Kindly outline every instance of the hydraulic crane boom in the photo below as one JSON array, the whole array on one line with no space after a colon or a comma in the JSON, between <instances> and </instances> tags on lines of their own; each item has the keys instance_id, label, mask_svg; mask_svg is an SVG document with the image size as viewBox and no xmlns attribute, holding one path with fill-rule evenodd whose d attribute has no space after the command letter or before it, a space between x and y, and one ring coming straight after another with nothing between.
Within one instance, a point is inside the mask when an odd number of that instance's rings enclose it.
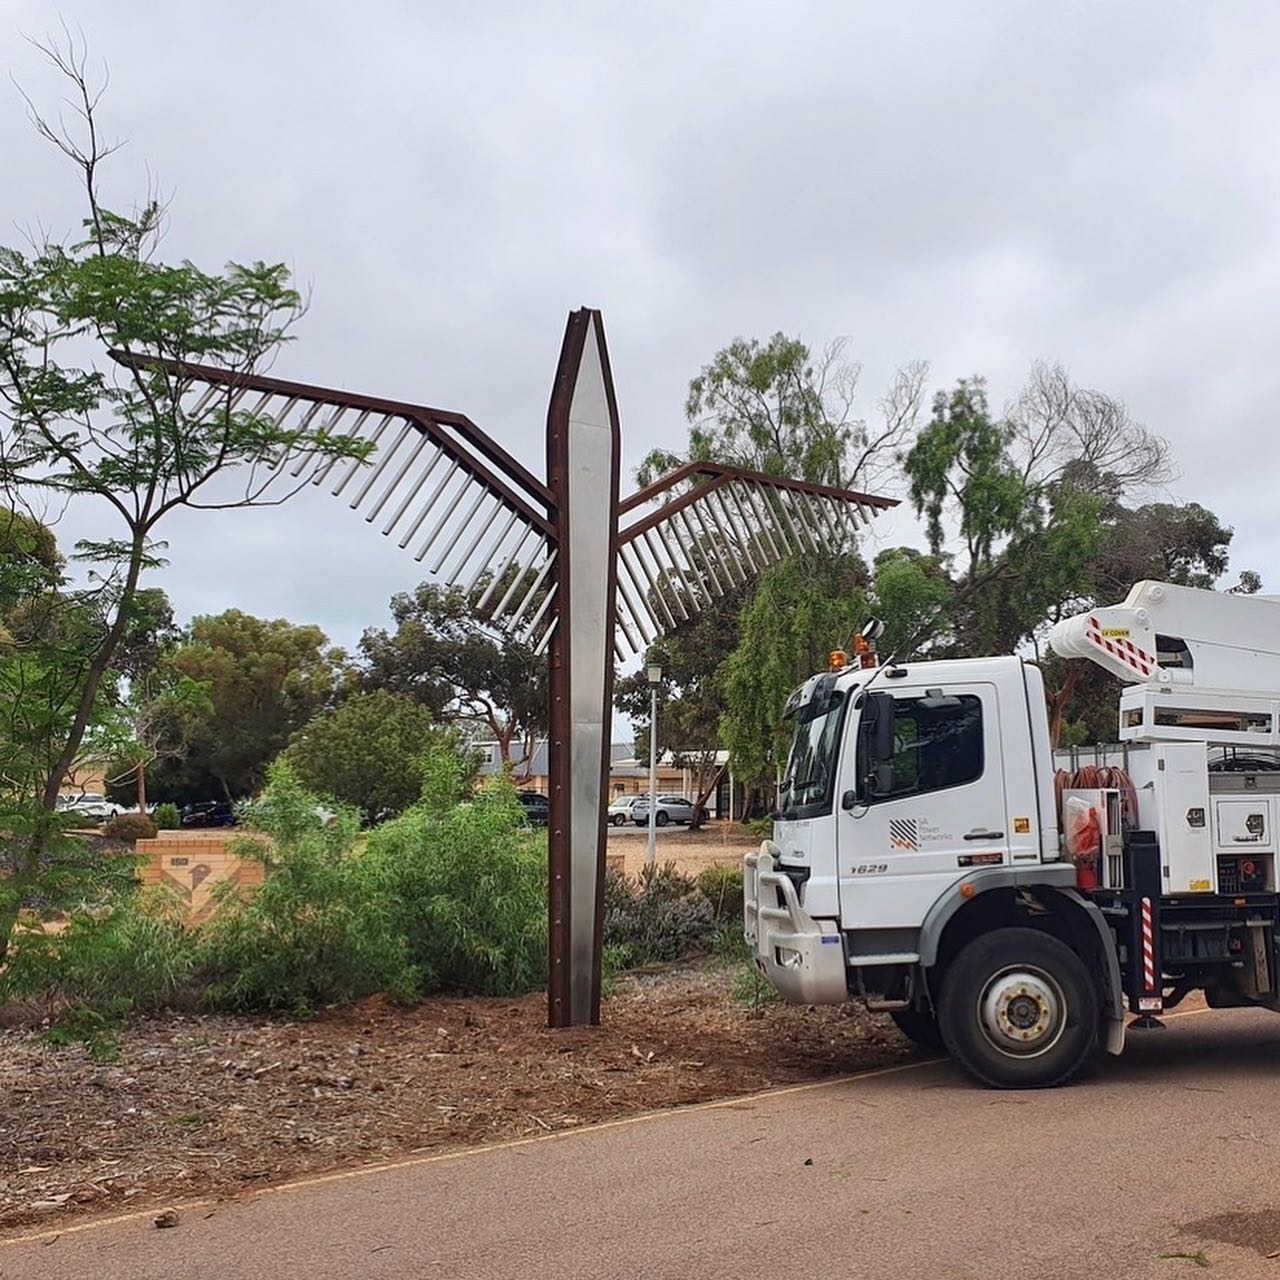
<instances>
[{"instance_id":1,"label":"hydraulic crane boom","mask_svg":"<svg viewBox=\"0 0 1280 1280\"><path fill-rule=\"evenodd\" d=\"M1233 595L1151 581L1137 582L1122 605L1093 609L1054 625L1048 644L1059 657L1086 657L1133 687L1125 691L1120 705L1120 735L1123 740L1153 741L1194 739L1225 744L1280 745L1280 599Z\"/></svg>"}]
</instances>

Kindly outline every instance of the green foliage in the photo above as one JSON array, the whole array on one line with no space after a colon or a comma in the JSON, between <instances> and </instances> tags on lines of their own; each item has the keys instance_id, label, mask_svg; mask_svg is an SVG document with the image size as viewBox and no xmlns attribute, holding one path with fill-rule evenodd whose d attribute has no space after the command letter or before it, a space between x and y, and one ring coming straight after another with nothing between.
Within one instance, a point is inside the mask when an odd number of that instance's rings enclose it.
<instances>
[{"instance_id":1,"label":"green foliage","mask_svg":"<svg viewBox=\"0 0 1280 1280\"><path fill-rule=\"evenodd\" d=\"M21 512L0 507L0 625L5 628L0 638L0 653L6 644L12 644L14 636L8 631L9 614L20 602L40 596L61 584L64 561L58 549L54 532L39 521Z\"/></svg>"},{"instance_id":2,"label":"green foliage","mask_svg":"<svg viewBox=\"0 0 1280 1280\"><path fill-rule=\"evenodd\" d=\"M186 639L166 662L171 671L203 689L204 704L192 703L183 713L182 727L188 755L180 770L207 776L199 799L224 792L238 798L259 789L268 763L287 746L290 736L336 700L348 676L345 653L329 647L324 633L316 626L294 624L284 619L265 620L232 608L219 615L194 618ZM166 787L166 771L156 771L157 791Z\"/></svg>"},{"instance_id":3,"label":"green foliage","mask_svg":"<svg viewBox=\"0 0 1280 1280\"><path fill-rule=\"evenodd\" d=\"M52 1048L63 1048L76 1044L84 1044L92 1061L98 1065L110 1065L120 1062L119 1038L120 1018L86 1005L71 1005L63 1009L44 1035L44 1040Z\"/></svg>"},{"instance_id":4,"label":"green foliage","mask_svg":"<svg viewBox=\"0 0 1280 1280\"><path fill-rule=\"evenodd\" d=\"M39 508L93 504L111 523L99 538L78 542L74 556L93 579L92 591L67 592L53 548L31 524L7 519L0 540L0 609L0 830L7 830L5 857L11 875L0 896L0 957L4 954L20 903L37 888L48 901L47 872L63 834L52 815L62 783L74 768L102 710L119 692L120 676L148 663L149 640L170 625L158 597L145 594L142 576L159 565L165 518L181 507L205 506L210 481L239 470L248 482L241 498L222 496L223 507L282 501L288 493L265 494L258 469L265 459L299 452L320 467L339 458L365 459L368 445L317 424L296 428L236 406L234 394L189 397L190 382L156 363L156 357L213 364L241 373L252 372L284 342L302 303L283 264L231 264L219 273L162 261L158 252L167 210L153 198L126 212L103 205L99 184L105 150L97 110L101 94L87 80L87 55L71 41L43 49L66 80L82 131L51 123L30 108L37 132L67 157L86 202L79 236L43 234L38 211L26 219L37 230L22 247L0 247L0 490Z\"/></svg>"},{"instance_id":5,"label":"green foliage","mask_svg":"<svg viewBox=\"0 0 1280 1280\"><path fill-rule=\"evenodd\" d=\"M394 926L407 941L410 956L428 986L490 994L514 994L540 988L546 977L546 858L544 836L530 831L513 785L503 777L489 780L468 802L456 802L466 783L466 769L453 751L437 748L426 756L422 802L369 833L361 868L363 881L390 895L395 904Z\"/></svg>"},{"instance_id":6,"label":"green foliage","mask_svg":"<svg viewBox=\"0 0 1280 1280\"><path fill-rule=\"evenodd\" d=\"M604 892L605 917L604 930L605 944L625 967L674 961L710 939L716 924L715 908L692 879L679 873L672 864L645 867L636 878L629 878L611 870L606 873Z\"/></svg>"},{"instance_id":7,"label":"green foliage","mask_svg":"<svg viewBox=\"0 0 1280 1280\"><path fill-rule=\"evenodd\" d=\"M402 812L418 798L422 787L422 763L429 753L439 750L456 752L459 745L455 731L437 724L428 709L405 696L380 691L352 696L335 709L320 714L298 731L284 756L302 784L358 808L367 823Z\"/></svg>"},{"instance_id":8,"label":"green foliage","mask_svg":"<svg viewBox=\"0 0 1280 1280\"><path fill-rule=\"evenodd\" d=\"M752 960L747 959L740 962L736 968L731 989L732 998L747 1006L758 1016L766 1004L781 1002L781 996L762 976Z\"/></svg>"},{"instance_id":9,"label":"green foliage","mask_svg":"<svg viewBox=\"0 0 1280 1280\"><path fill-rule=\"evenodd\" d=\"M893 655L906 659L935 637L939 622L946 623L954 590L941 557L925 554L909 546L885 549L876 556L873 572L873 599L870 603L871 611L885 623L885 633L877 644L883 658Z\"/></svg>"},{"instance_id":10,"label":"green foliage","mask_svg":"<svg viewBox=\"0 0 1280 1280\"><path fill-rule=\"evenodd\" d=\"M176 830L180 828L180 813L178 808L174 803L164 802L155 807L151 814L154 823L158 831Z\"/></svg>"},{"instance_id":11,"label":"green foliage","mask_svg":"<svg viewBox=\"0 0 1280 1280\"><path fill-rule=\"evenodd\" d=\"M721 726L723 746L731 753L736 778L756 787L769 786L785 756L789 734L780 717L788 694L813 672L826 668L830 650L845 645L867 613L868 574L862 561L853 555L827 559L810 556L787 561L763 574L759 588L743 613L739 642L727 660L724 675L725 703Z\"/></svg>"},{"instance_id":12,"label":"green foliage","mask_svg":"<svg viewBox=\"0 0 1280 1280\"><path fill-rule=\"evenodd\" d=\"M913 429L925 371L922 365L908 365L898 372L888 392L879 399L880 420L872 425L854 412L860 368L845 358L845 342L838 338L817 355L800 339L776 332L768 341L736 338L713 357L690 382L685 409L690 428L687 452L682 455L659 449L648 454L637 471L641 485L687 461L714 461L815 482L862 489L878 488Z\"/></svg>"},{"instance_id":13,"label":"green foliage","mask_svg":"<svg viewBox=\"0 0 1280 1280\"><path fill-rule=\"evenodd\" d=\"M735 924L740 934L742 924L744 891L742 866L711 866L703 869L696 878L697 887L711 904L717 922Z\"/></svg>"},{"instance_id":14,"label":"green foliage","mask_svg":"<svg viewBox=\"0 0 1280 1280\"><path fill-rule=\"evenodd\" d=\"M148 815L127 813L113 816L104 822L101 829L103 836L112 839L133 843L141 839L154 839L157 833L157 826Z\"/></svg>"},{"instance_id":15,"label":"green foliage","mask_svg":"<svg viewBox=\"0 0 1280 1280\"><path fill-rule=\"evenodd\" d=\"M360 821L354 809L342 808L325 819L323 799L302 787L286 763L272 765L266 795L245 812L245 827L256 833L233 842L236 853L262 861L269 870L264 883L248 896L240 896L233 885L220 886L217 911L201 932L199 955L207 1002L216 1007L276 1010L300 1015L324 1004L347 1001L381 991L408 998L417 993L421 982L397 923L401 910L388 890L366 874L354 849Z\"/></svg>"},{"instance_id":16,"label":"green foliage","mask_svg":"<svg viewBox=\"0 0 1280 1280\"><path fill-rule=\"evenodd\" d=\"M194 970L195 949L185 926L183 903L172 891L159 887L140 887L131 881L109 893L97 904L86 904L71 913L64 928L56 932L44 931L38 919L24 918L15 933L7 962L0 974L0 1000L40 1000L64 1020L67 1037L79 1039L130 1012L163 1006L186 988Z\"/></svg>"},{"instance_id":17,"label":"green foliage","mask_svg":"<svg viewBox=\"0 0 1280 1280\"><path fill-rule=\"evenodd\" d=\"M24 913L29 921L38 925L97 901L128 876L119 858L105 857L84 838L69 832L84 819L60 812L49 813L35 798L9 799L0 818L0 958L5 958L13 931Z\"/></svg>"},{"instance_id":18,"label":"green foliage","mask_svg":"<svg viewBox=\"0 0 1280 1280\"><path fill-rule=\"evenodd\" d=\"M546 663L532 648L498 632L483 619L474 603L490 582L486 577L471 598L460 588L445 588L424 582L412 593L396 594L390 603L396 630L366 629L360 644L366 665L360 680L364 688L404 695L425 706L438 720L478 722L497 741L503 762L511 761L513 744L520 744L527 759L537 735L546 731Z\"/></svg>"},{"instance_id":19,"label":"green foliage","mask_svg":"<svg viewBox=\"0 0 1280 1280\"><path fill-rule=\"evenodd\" d=\"M737 965L750 961L750 952L745 939L742 919L740 914L737 919L724 919L717 924L710 938L710 952L718 963Z\"/></svg>"},{"instance_id":20,"label":"green foliage","mask_svg":"<svg viewBox=\"0 0 1280 1280\"><path fill-rule=\"evenodd\" d=\"M194 720L212 712L206 686L175 670L170 664L157 658L157 666L137 673L130 680L127 698L111 706L91 736L96 757L108 756L111 761L107 775L107 796L122 803L136 803L145 810L148 802L148 775L158 761L183 759L188 751L187 729Z\"/></svg>"},{"instance_id":21,"label":"green foliage","mask_svg":"<svg viewBox=\"0 0 1280 1280\"><path fill-rule=\"evenodd\" d=\"M931 552L941 554L946 536L942 517L948 510L956 511L960 537L966 544L971 566L988 560L998 538L1021 528L1031 496L1008 451L1014 434L1011 425L993 420L989 410L984 379L961 379L950 394L939 392L934 401L932 420L919 435L906 460L912 502L926 518Z\"/></svg>"},{"instance_id":22,"label":"green foliage","mask_svg":"<svg viewBox=\"0 0 1280 1280\"><path fill-rule=\"evenodd\" d=\"M851 442L850 425L829 414L820 385L820 376L806 344L778 332L767 341L736 339L721 351L690 382L685 414L692 424L689 447L691 458L717 460L833 485L843 482L845 456Z\"/></svg>"}]
</instances>

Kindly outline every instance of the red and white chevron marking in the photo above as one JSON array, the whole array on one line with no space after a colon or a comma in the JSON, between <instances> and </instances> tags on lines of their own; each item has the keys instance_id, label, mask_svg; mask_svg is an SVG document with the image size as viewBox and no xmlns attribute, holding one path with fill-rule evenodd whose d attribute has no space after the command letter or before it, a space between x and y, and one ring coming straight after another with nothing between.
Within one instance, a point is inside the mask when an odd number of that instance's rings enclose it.
<instances>
[{"instance_id":1,"label":"red and white chevron marking","mask_svg":"<svg viewBox=\"0 0 1280 1280\"><path fill-rule=\"evenodd\" d=\"M1101 625L1095 617L1091 617L1086 628L1086 635L1088 640L1135 671L1145 679L1150 677L1157 664L1154 657L1128 639L1114 639L1103 636Z\"/></svg>"},{"instance_id":2,"label":"red and white chevron marking","mask_svg":"<svg viewBox=\"0 0 1280 1280\"><path fill-rule=\"evenodd\" d=\"M1144 897L1141 901L1143 985L1147 991L1157 990L1157 984L1155 968L1152 908L1150 899Z\"/></svg>"}]
</instances>

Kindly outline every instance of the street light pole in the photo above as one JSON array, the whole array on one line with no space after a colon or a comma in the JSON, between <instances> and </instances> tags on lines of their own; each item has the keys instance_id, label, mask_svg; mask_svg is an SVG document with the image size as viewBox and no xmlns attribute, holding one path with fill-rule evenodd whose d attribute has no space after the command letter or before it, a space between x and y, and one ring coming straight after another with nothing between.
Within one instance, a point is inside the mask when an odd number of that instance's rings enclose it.
<instances>
[{"instance_id":1,"label":"street light pole","mask_svg":"<svg viewBox=\"0 0 1280 1280\"><path fill-rule=\"evenodd\" d=\"M662 676L662 668L656 664L649 664L646 670L647 679L651 690L650 745L648 832L648 842L645 862L650 866L656 865L657 855L656 830L657 802L657 719L658 691Z\"/></svg>"}]
</instances>

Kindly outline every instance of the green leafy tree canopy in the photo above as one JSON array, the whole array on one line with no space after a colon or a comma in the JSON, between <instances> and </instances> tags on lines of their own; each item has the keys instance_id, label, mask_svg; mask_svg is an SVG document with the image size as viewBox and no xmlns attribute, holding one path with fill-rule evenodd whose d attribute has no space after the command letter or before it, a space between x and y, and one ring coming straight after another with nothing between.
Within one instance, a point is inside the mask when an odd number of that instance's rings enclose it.
<instances>
[{"instance_id":1,"label":"green leafy tree canopy","mask_svg":"<svg viewBox=\"0 0 1280 1280\"><path fill-rule=\"evenodd\" d=\"M422 762L432 750L457 750L457 734L437 722L428 709L406 697L383 690L351 696L341 706L318 715L299 730L283 757L300 782L311 790L326 794L361 811L367 823L400 813L418 800L423 788Z\"/></svg>"}]
</instances>

